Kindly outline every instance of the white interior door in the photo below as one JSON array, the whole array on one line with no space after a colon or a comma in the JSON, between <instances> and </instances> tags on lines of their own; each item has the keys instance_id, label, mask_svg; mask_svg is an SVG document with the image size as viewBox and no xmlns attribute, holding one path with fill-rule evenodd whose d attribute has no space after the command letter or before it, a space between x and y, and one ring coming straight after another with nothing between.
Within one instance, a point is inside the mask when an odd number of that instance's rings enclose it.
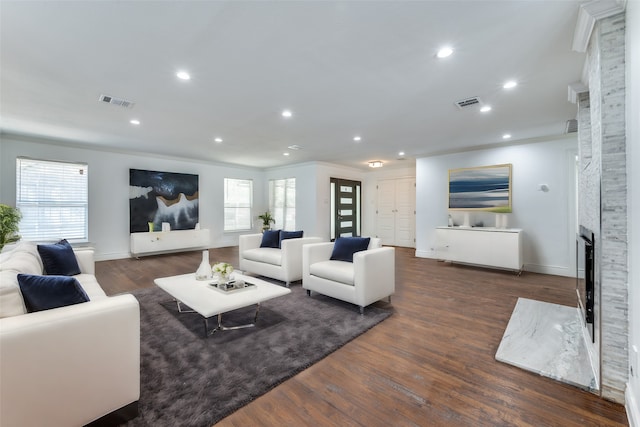
<instances>
[{"instance_id":1,"label":"white interior door","mask_svg":"<svg viewBox=\"0 0 640 427\"><path fill-rule=\"evenodd\" d=\"M415 247L415 178L401 178L403 179L379 180L377 188L377 215L376 232L377 236L381 238L383 244L388 245L408 247Z\"/></svg>"}]
</instances>

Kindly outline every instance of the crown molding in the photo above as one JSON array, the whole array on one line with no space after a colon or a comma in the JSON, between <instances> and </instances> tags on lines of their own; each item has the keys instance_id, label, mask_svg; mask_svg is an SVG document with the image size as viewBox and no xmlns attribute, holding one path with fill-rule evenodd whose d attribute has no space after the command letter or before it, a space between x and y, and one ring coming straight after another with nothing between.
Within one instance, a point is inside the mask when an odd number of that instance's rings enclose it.
<instances>
[{"instance_id":1,"label":"crown molding","mask_svg":"<svg viewBox=\"0 0 640 427\"><path fill-rule=\"evenodd\" d=\"M579 9L577 22L575 28L572 49L578 52L586 52L589 40L596 21L623 12L626 6L626 0L594 0L580 5Z\"/></svg>"},{"instance_id":2,"label":"crown molding","mask_svg":"<svg viewBox=\"0 0 640 427\"><path fill-rule=\"evenodd\" d=\"M588 92L588 86L581 81L577 81L579 82L574 82L568 85L568 98L569 102L573 103L577 103L578 95L581 93Z\"/></svg>"}]
</instances>

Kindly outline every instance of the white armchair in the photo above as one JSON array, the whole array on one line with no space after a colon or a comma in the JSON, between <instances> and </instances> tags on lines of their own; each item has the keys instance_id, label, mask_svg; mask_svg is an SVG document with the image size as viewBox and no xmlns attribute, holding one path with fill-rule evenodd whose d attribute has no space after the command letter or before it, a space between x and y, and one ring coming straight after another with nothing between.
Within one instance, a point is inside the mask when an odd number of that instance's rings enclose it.
<instances>
[{"instance_id":1,"label":"white armchair","mask_svg":"<svg viewBox=\"0 0 640 427\"><path fill-rule=\"evenodd\" d=\"M260 248L263 234L248 234L239 236L239 269L246 273L251 273L283 281L287 287L293 282L302 279L302 247L307 244L323 242L320 237L309 237L295 238L282 240L281 244L281 248Z\"/></svg>"},{"instance_id":2,"label":"white armchair","mask_svg":"<svg viewBox=\"0 0 640 427\"><path fill-rule=\"evenodd\" d=\"M395 291L395 249L391 247L381 247L380 238L371 238L368 249L353 254L353 262L330 260L334 246L334 242L305 245L303 249L303 288L307 290L307 294L311 295L312 291L358 305L362 315L365 307L377 301L391 296Z\"/></svg>"}]
</instances>

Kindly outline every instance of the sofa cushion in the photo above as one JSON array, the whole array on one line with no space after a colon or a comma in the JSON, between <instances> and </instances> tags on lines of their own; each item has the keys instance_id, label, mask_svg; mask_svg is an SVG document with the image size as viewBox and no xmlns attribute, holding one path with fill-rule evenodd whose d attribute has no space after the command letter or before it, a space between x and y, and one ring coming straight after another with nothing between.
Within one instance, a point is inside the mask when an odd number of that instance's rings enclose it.
<instances>
[{"instance_id":1,"label":"sofa cushion","mask_svg":"<svg viewBox=\"0 0 640 427\"><path fill-rule=\"evenodd\" d=\"M17 278L24 300L28 312L33 312L57 308L89 301L89 298L79 283L75 278L62 275L49 275L45 276L37 275L18 274Z\"/></svg>"},{"instance_id":2,"label":"sofa cushion","mask_svg":"<svg viewBox=\"0 0 640 427\"><path fill-rule=\"evenodd\" d=\"M302 238L303 236L303 232L302 230L298 231L289 231L281 230L280 233L279 238L279 242L278 247L281 248L282 240L290 239L295 238Z\"/></svg>"},{"instance_id":3,"label":"sofa cushion","mask_svg":"<svg viewBox=\"0 0 640 427\"><path fill-rule=\"evenodd\" d=\"M93 274L78 274L80 275L73 276L80 284L91 301L98 299L105 298L108 296L106 294L99 284L96 278Z\"/></svg>"},{"instance_id":4,"label":"sofa cushion","mask_svg":"<svg viewBox=\"0 0 640 427\"><path fill-rule=\"evenodd\" d=\"M275 248L256 248L243 251L243 257L247 260L266 263L278 266L282 265L282 250Z\"/></svg>"},{"instance_id":5,"label":"sofa cushion","mask_svg":"<svg viewBox=\"0 0 640 427\"><path fill-rule=\"evenodd\" d=\"M348 285L354 285L354 267L352 263L341 261L329 261L323 261L311 264L309 268L309 271L311 275L332 281L342 283Z\"/></svg>"},{"instance_id":6,"label":"sofa cushion","mask_svg":"<svg viewBox=\"0 0 640 427\"><path fill-rule=\"evenodd\" d=\"M46 274L51 275L59 275L70 276L80 274L80 269L78 265L76 257L71 246L65 238L57 243L46 245L38 245L37 249L42 259Z\"/></svg>"},{"instance_id":7,"label":"sofa cushion","mask_svg":"<svg viewBox=\"0 0 640 427\"><path fill-rule=\"evenodd\" d=\"M369 247L370 238L356 237L338 237L335 242L333 250L331 255L330 260L353 262L353 253L365 250Z\"/></svg>"},{"instance_id":8,"label":"sofa cushion","mask_svg":"<svg viewBox=\"0 0 640 427\"><path fill-rule=\"evenodd\" d=\"M17 279L17 272L12 270L0 271L0 318L15 316L27 313Z\"/></svg>"},{"instance_id":9,"label":"sofa cushion","mask_svg":"<svg viewBox=\"0 0 640 427\"><path fill-rule=\"evenodd\" d=\"M262 240L260 246L262 248L279 248L280 238L280 230L265 230L263 233Z\"/></svg>"}]
</instances>

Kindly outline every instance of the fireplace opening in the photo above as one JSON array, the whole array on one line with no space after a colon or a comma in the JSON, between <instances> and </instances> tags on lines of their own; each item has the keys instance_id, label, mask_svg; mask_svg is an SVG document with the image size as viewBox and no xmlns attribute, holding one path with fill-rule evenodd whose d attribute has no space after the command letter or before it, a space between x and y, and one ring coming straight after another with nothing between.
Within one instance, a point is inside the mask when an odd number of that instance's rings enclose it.
<instances>
[{"instance_id":1,"label":"fireplace opening","mask_svg":"<svg viewBox=\"0 0 640 427\"><path fill-rule=\"evenodd\" d=\"M594 235L592 231L581 225L576 240L576 290L578 298L578 304L586 326L589 331L592 341L595 342L594 325L594 302L595 294L594 289L595 285L594 258Z\"/></svg>"}]
</instances>

